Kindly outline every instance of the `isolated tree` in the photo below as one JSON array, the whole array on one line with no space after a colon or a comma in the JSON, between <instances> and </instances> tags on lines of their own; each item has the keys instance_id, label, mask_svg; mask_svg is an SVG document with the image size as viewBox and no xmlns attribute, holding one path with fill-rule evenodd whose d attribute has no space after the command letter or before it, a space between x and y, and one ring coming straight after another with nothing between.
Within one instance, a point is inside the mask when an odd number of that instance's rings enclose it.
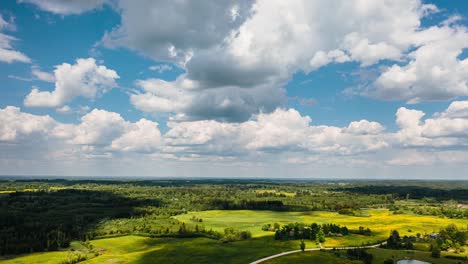
<instances>
[{"instance_id":1,"label":"isolated tree","mask_svg":"<svg viewBox=\"0 0 468 264\"><path fill-rule=\"evenodd\" d=\"M317 238L320 243L326 242L325 241L325 235L322 229L321 228L317 235Z\"/></svg>"}]
</instances>

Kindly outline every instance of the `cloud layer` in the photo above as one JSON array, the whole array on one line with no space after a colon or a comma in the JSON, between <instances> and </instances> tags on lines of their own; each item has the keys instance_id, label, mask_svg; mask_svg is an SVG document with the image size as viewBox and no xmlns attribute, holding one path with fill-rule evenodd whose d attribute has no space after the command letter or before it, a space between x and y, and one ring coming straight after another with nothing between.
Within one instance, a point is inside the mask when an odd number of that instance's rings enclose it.
<instances>
[{"instance_id":1,"label":"cloud layer","mask_svg":"<svg viewBox=\"0 0 468 264\"><path fill-rule=\"evenodd\" d=\"M355 121L344 127L313 125L311 117L302 115L294 109L277 109L270 113L261 113L244 122L238 123L226 123L213 120L189 121L172 121L168 123L169 130L162 135L157 123L143 118L136 122L125 121L118 113L95 109L83 116L78 124L69 124L61 123L48 116L42 116L25 113L18 108L10 106L0 110L0 143L29 144L33 141L49 143L53 146L59 145L65 149L77 149L87 155L115 155L121 153L142 153L150 156L182 160L191 159L217 159L222 156L231 160L242 160L247 157L262 160L278 152L276 159L283 159L285 153L293 163L308 163L313 156L321 162L325 162L337 159L350 160L365 156L368 163L398 164L402 163L400 154L419 155L417 159L424 159L428 154L432 160L437 155L451 151L465 153L468 146L468 101L455 101L446 110L423 120L424 112L400 107L396 113L396 120L399 130L394 132L387 131L380 123L365 120ZM379 154L395 151L397 156L383 158Z\"/></svg>"}]
</instances>

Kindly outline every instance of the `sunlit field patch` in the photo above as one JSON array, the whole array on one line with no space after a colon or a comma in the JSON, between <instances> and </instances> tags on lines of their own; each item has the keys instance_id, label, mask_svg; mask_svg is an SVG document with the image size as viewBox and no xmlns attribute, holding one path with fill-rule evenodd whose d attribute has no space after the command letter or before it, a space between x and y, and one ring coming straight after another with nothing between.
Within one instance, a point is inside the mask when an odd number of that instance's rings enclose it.
<instances>
[{"instance_id":1,"label":"sunlit field patch","mask_svg":"<svg viewBox=\"0 0 468 264\"><path fill-rule=\"evenodd\" d=\"M281 196L283 195L288 197L292 197L296 196L296 193L292 192L278 191L279 190L269 189L263 189L259 190L255 190L255 193L258 194L262 194L266 195L269 194L273 196Z\"/></svg>"},{"instance_id":2,"label":"sunlit field patch","mask_svg":"<svg viewBox=\"0 0 468 264\"><path fill-rule=\"evenodd\" d=\"M352 245L359 245L381 241L387 238L391 230L398 230L402 236L406 235L427 234L434 232L438 232L441 228L449 224L454 223L461 229L466 229L467 221L462 219L456 219L442 218L431 216L423 216L411 214L394 214L388 210L374 210L365 210L365 213L370 216L355 216L343 215L333 212L287 212L265 211L241 210L215 210L196 212L175 216L178 220L188 222L194 216L203 220L202 224L208 229L223 232L224 228L231 227L240 230L247 230L251 232L254 237L259 237L273 235L272 232L261 230L262 225L275 223L284 224L297 222L302 223L333 223L348 227L350 229L357 229L361 226L372 229L373 235L369 237L357 235L352 235L345 237L328 238L324 245L329 246Z\"/></svg>"}]
</instances>

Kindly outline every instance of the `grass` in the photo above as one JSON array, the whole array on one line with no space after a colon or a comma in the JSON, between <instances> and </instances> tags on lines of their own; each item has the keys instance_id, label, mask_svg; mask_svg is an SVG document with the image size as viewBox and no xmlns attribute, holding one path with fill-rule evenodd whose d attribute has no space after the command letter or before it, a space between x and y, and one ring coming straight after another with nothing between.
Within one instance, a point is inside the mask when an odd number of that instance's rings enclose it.
<instances>
[{"instance_id":1,"label":"grass","mask_svg":"<svg viewBox=\"0 0 468 264\"><path fill-rule=\"evenodd\" d=\"M292 197L296 196L296 193L292 192L278 191L279 190L269 189L263 189L259 190L255 190L255 191L257 194L261 194L268 193L276 195L283 195L288 197Z\"/></svg>"},{"instance_id":2,"label":"grass","mask_svg":"<svg viewBox=\"0 0 468 264\"><path fill-rule=\"evenodd\" d=\"M264 262L266 264L301 263L310 263L331 264L362 264L362 261L355 260L351 260L337 256L336 256L331 252L313 251L311 252L303 252L295 254L288 255L277 258Z\"/></svg>"},{"instance_id":3,"label":"grass","mask_svg":"<svg viewBox=\"0 0 468 264\"><path fill-rule=\"evenodd\" d=\"M343 215L333 212L286 212L264 211L238 210L215 210L196 212L191 212L187 214L176 216L178 220L189 223L192 216L203 219L202 223L206 229L211 229L222 232L227 227L232 227L239 230L247 230L251 232L254 237L270 236L274 233L261 230L262 225L275 223L284 224L293 222L314 223L333 223L346 226L350 229L357 229L361 226L368 227L373 231L373 236L350 235L343 237L328 238L324 245L330 247L336 246L351 245L358 246L369 243L375 243L386 239L392 230L398 230L401 236L437 232L443 227L454 222L461 229L466 229L466 220L462 219L454 219L442 218L431 216L423 216L411 214L394 214L389 210L365 210L365 213L370 216L353 216Z\"/></svg>"},{"instance_id":4,"label":"grass","mask_svg":"<svg viewBox=\"0 0 468 264\"><path fill-rule=\"evenodd\" d=\"M406 259L404 258L411 259L415 259L432 263L433 264L451 264L466 263L468 262L463 262L459 260L454 260L445 258L443 257L447 255L444 251L441 258L432 258L430 252L413 251L399 250L377 249L371 249L367 251L374 255L373 263L382 263L386 259L392 259L393 255L395 260Z\"/></svg>"},{"instance_id":5,"label":"grass","mask_svg":"<svg viewBox=\"0 0 468 264\"><path fill-rule=\"evenodd\" d=\"M35 253L21 256L10 259L0 261L3 264L25 264L36 263L40 264L45 263L60 263L67 260L67 255L68 257L69 252L59 251L55 252L47 252Z\"/></svg>"},{"instance_id":6,"label":"grass","mask_svg":"<svg viewBox=\"0 0 468 264\"><path fill-rule=\"evenodd\" d=\"M322 263L326 264L331 263L346 264L350 263L355 264L356 263L362 264L362 261L350 260L339 256L345 256L345 251L339 251L334 252L330 251L326 252L315 251L313 252L305 252L288 255L273 259L264 263L269 264L292 263ZM442 258L433 258L430 256L430 252L408 251L402 250L391 250L378 248L376 249L370 249L367 251L373 255L373 259L372 263L379 264L383 263L387 259L394 259L395 261L403 259L415 259L428 262L435 264L449 264L468 263L467 261L454 260L445 258L447 254L442 252Z\"/></svg>"},{"instance_id":7,"label":"grass","mask_svg":"<svg viewBox=\"0 0 468 264\"><path fill-rule=\"evenodd\" d=\"M222 243L218 241L206 238L152 238L133 236L95 240L90 243L103 254L82 263L106 263L106 262L119 263L213 263L214 261L218 263L248 263L257 259L283 251L299 249L299 241L275 241L270 238L259 238L229 243Z\"/></svg>"},{"instance_id":8,"label":"grass","mask_svg":"<svg viewBox=\"0 0 468 264\"><path fill-rule=\"evenodd\" d=\"M2 260L0 258L0 263L5 264L21 264L40 263L55 264L55 263L59 264L66 261L70 259L78 254L87 256L89 259L95 255L90 253L86 247L81 244L81 242L73 241L70 246L67 250L48 252L42 252L17 256L11 259L6 258Z\"/></svg>"},{"instance_id":9,"label":"grass","mask_svg":"<svg viewBox=\"0 0 468 264\"><path fill-rule=\"evenodd\" d=\"M248 230L252 232L254 238L230 243L222 243L216 240L205 238L153 238L137 236L126 236L94 240L90 241L93 248L99 252L99 256L88 254L88 260L81 263L214 263L248 263L255 260L284 251L299 249L299 241L276 241L271 237L274 233L260 230L263 224L300 222L309 223L334 223L346 226L351 229L357 229L361 226L368 227L375 233L369 237L354 234L343 237L327 237L327 241L323 245L327 247L350 245L359 245L378 242L387 238L391 230L397 229L402 235L431 233L451 223L457 224L460 229L466 229L466 220L441 218L430 216L422 216L407 214L394 215L389 210L366 210L367 217L361 217L342 215L331 212L284 212L240 210L224 211L215 210L213 211L191 212L187 214L176 216L178 220L190 223L192 216L203 219L202 224L207 228L223 232L225 227L232 227L238 230ZM269 263L293 263L301 261L319 263L354 263L326 252L308 252L283 257L273 260ZM432 259L429 252L398 251L378 249L371 249L370 253L375 253L376 263L383 263L384 259L394 256L401 258L408 257L428 261L434 263L458 263L445 258ZM5 260L1 263L51 263L60 263L68 258L70 251L36 253ZM74 242L71 247L77 252L87 251L80 243ZM307 248L316 247L315 243L306 240ZM454 253L442 252L443 256ZM425 245L415 245L421 248Z\"/></svg>"}]
</instances>

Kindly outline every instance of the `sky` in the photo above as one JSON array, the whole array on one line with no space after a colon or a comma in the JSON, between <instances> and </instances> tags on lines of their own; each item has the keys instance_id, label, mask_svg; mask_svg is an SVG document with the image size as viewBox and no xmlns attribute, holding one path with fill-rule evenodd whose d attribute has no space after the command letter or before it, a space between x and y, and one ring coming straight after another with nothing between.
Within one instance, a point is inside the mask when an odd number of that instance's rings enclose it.
<instances>
[{"instance_id":1,"label":"sky","mask_svg":"<svg viewBox=\"0 0 468 264\"><path fill-rule=\"evenodd\" d=\"M366 0L334 0L330 1L298 0L285 1L267 0L168 1L130 0L6 0L0 2L0 175L208 177L308 178L339 179L468 179L468 1Z\"/></svg>"}]
</instances>

